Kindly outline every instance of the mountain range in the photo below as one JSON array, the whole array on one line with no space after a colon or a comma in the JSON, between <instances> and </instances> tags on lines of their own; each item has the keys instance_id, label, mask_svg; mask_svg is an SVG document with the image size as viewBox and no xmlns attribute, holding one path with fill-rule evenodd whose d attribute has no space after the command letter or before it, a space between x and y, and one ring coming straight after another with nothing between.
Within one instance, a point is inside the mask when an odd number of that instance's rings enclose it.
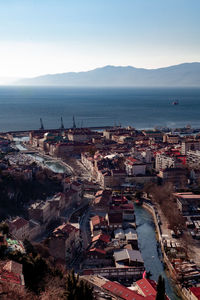
<instances>
[{"instance_id":1,"label":"mountain range","mask_svg":"<svg viewBox=\"0 0 200 300\"><path fill-rule=\"evenodd\" d=\"M192 63L185 63L157 69L151 69L137 68L130 66L107 66L84 72L72 72L57 74L50 74L32 78L18 80L15 84L20 85L53 86L67 86L76 87L74 86L87 87L200 87L200 62L194 62Z\"/></svg>"}]
</instances>

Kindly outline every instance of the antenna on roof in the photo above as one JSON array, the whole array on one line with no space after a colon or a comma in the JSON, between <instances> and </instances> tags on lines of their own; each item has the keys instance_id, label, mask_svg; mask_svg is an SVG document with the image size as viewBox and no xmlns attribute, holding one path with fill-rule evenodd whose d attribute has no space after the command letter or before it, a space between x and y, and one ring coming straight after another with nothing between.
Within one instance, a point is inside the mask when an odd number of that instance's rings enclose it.
<instances>
[{"instance_id":1,"label":"antenna on roof","mask_svg":"<svg viewBox=\"0 0 200 300\"><path fill-rule=\"evenodd\" d=\"M40 119L40 130L44 130L44 127L43 122L41 117Z\"/></svg>"},{"instance_id":2,"label":"antenna on roof","mask_svg":"<svg viewBox=\"0 0 200 300\"><path fill-rule=\"evenodd\" d=\"M73 115L73 129L75 129L76 128L75 117Z\"/></svg>"},{"instance_id":3,"label":"antenna on roof","mask_svg":"<svg viewBox=\"0 0 200 300\"><path fill-rule=\"evenodd\" d=\"M61 125L60 129L64 129L63 118L61 116Z\"/></svg>"}]
</instances>

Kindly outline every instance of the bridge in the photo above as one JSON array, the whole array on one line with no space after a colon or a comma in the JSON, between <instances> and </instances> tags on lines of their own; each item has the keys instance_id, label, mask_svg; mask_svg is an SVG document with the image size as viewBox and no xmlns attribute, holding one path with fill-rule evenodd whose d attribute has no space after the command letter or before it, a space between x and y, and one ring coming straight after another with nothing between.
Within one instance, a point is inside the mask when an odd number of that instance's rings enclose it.
<instances>
[{"instance_id":1,"label":"bridge","mask_svg":"<svg viewBox=\"0 0 200 300\"><path fill-rule=\"evenodd\" d=\"M31 150L20 150L21 153L28 154L39 154L39 152Z\"/></svg>"}]
</instances>

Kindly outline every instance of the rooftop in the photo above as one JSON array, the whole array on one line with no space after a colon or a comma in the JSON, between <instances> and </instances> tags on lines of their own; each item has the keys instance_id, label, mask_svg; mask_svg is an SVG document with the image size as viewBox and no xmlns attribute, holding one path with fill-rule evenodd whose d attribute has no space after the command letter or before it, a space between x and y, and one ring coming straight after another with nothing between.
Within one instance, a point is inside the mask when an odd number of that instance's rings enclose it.
<instances>
[{"instance_id":1,"label":"rooftop","mask_svg":"<svg viewBox=\"0 0 200 300\"><path fill-rule=\"evenodd\" d=\"M136 283L142 291L146 298L146 296L156 296L157 291L156 290L156 284L153 280L149 280L145 278L144 278L140 280L136 282Z\"/></svg>"},{"instance_id":2,"label":"rooftop","mask_svg":"<svg viewBox=\"0 0 200 300\"><path fill-rule=\"evenodd\" d=\"M200 299L200 287L191 287L190 290L196 297L198 299Z\"/></svg>"},{"instance_id":3,"label":"rooftop","mask_svg":"<svg viewBox=\"0 0 200 300\"><path fill-rule=\"evenodd\" d=\"M12 226L16 228L16 230L17 230L23 227L24 226L26 226L29 222L23 218L19 217L16 218L16 219L12 221Z\"/></svg>"},{"instance_id":4,"label":"rooftop","mask_svg":"<svg viewBox=\"0 0 200 300\"><path fill-rule=\"evenodd\" d=\"M133 291L132 291L126 287L116 282L108 281L102 286L102 287L110 292L115 295L120 297L121 298L125 300L142 300L147 299Z\"/></svg>"},{"instance_id":5,"label":"rooftop","mask_svg":"<svg viewBox=\"0 0 200 300\"><path fill-rule=\"evenodd\" d=\"M140 251L136 250L122 249L123 250L115 251L114 254L115 261L121 261L129 259L127 260L131 261L136 261L142 263L144 263L143 259L141 255Z\"/></svg>"}]
</instances>

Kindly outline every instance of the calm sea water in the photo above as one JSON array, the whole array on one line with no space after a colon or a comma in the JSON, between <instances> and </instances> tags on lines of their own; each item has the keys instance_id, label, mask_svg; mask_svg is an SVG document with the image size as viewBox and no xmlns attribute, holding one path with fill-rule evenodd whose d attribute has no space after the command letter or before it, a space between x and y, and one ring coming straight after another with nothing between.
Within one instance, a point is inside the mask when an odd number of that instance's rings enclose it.
<instances>
[{"instance_id":1,"label":"calm sea water","mask_svg":"<svg viewBox=\"0 0 200 300\"><path fill-rule=\"evenodd\" d=\"M190 124L195 127L200 127L200 89L193 89L175 88L171 89L151 88L136 89L126 88L74 88L30 87L0 87L0 131L38 129L40 126L39 119L42 118L45 128L56 128L60 127L60 118L62 115L65 127L71 127L73 115L75 116L77 126L98 126L120 124L123 126L131 125L137 128L152 128L156 126L181 127ZM179 105L175 106L171 104L175 99L179 99Z\"/></svg>"}]
</instances>

